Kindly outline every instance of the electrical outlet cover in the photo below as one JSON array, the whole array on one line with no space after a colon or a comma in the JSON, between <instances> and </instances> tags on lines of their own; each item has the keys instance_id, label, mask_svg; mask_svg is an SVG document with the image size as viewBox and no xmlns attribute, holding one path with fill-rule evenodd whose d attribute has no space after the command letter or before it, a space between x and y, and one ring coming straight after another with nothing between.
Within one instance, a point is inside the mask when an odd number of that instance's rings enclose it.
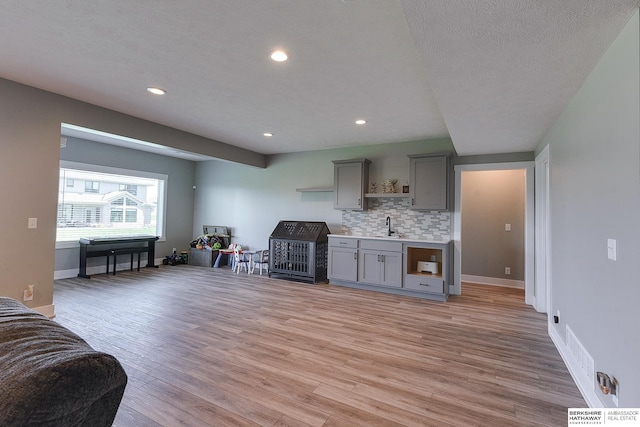
<instances>
[{"instance_id":1,"label":"electrical outlet cover","mask_svg":"<svg viewBox=\"0 0 640 427\"><path fill-rule=\"evenodd\" d=\"M23 301L29 301L33 300L33 291L26 289L25 288L23 295Z\"/></svg>"}]
</instances>

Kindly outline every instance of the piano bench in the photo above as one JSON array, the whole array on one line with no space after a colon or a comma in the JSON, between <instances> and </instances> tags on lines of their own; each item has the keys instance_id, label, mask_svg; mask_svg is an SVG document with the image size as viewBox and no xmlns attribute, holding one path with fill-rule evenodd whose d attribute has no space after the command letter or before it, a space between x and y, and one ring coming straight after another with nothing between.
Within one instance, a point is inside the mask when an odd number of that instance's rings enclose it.
<instances>
[{"instance_id":1,"label":"piano bench","mask_svg":"<svg viewBox=\"0 0 640 427\"><path fill-rule=\"evenodd\" d=\"M147 252L147 248L124 248L120 249L115 249L110 251L110 253L113 257L113 275L116 275L117 265L117 255L125 255L129 254L131 256L130 261L130 271L133 271L134 254L137 254L137 271L140 271L140 256L142 252ZM109 255L107 255L107 264L109 261ZM107 268L107 274L108 272L108 266Z\"/></svg>"}]
</instances>

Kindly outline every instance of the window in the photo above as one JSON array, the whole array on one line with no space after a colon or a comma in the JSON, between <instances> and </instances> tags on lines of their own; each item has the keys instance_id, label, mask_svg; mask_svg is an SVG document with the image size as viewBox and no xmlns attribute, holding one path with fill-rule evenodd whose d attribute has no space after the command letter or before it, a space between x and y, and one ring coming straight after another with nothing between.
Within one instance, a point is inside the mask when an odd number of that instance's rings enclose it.
<instances>
[{"instance_id":1,"label":"window","mask_svg":"<svg viewBox=\"0 0 640 427\"><path fill-rule=\"evenodd\" d=\"M137 195L137 185L125 184L120 184L119 188L121 192L122 191L126 191L133 195Z\"/></svg>"},{"instance_id":2,"label":"window","mask_svg":"<svg viewBox=\"0 0 640 427\"><path fill-rule=\"evenodd\" d=\"M112 207L110 215L110 219L111 223L119 223L123 222L123 210L121 209L113 209Z\"/></svg>"},{"instance_id":3,"label":"window","mask_svg":"<svg viewBox=\"0 0 640 427\"><path fill-rule=\"evenodd\" d=\"M129 223L133 223L137 222L137 215L138 211L135 209L127 209L126 211L125 222Z\"/></svg>"},{"instance_id":4,"label":"window","mask_svg":"<svg viewBox=\"0 0 640 427\"><path fill-rule=\"evenodd\" d=\"M74 180L72 179L67 179L66 182L66 186L69 187L73 187L74 185Z\"/></svg>"},{"instance_id":5,"label":"window","mask_svg":"<svg viewBox=\"0 0 640 427\"><path fill-rule=\"evenodd\" d=\"M85 181L85 192L98 193L100 190L100 182L96 181Z\"/></svg>"},{"instance_id":6,"label":"window","mask_svg":"<svg viewBox=\"0 0 640 427\"><path fill-rule=\"evenodd\" d=\"M68 247L62 242L77 242L80 237L96 237L150 235L164 237L164 225L167 176L158 174L105 167L101 166L61 161L58 207L57 238L58 247ZM68 186L70 180L80 185Z\"/></svg>"}]
</instances>

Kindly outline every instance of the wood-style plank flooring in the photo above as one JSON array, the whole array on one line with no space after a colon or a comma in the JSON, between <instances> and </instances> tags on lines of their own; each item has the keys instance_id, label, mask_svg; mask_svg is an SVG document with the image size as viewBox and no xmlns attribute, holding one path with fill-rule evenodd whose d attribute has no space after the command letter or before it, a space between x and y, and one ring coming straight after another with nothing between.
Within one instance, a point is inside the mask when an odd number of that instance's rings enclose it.
<instances>
[{"instance_id":1,"label":"wood-style plank flooring","mask_svg":"<svg viewBox=\"0 0 640 427\"><path fill-rule=\"evenodd\" d=\"M130 379L114 425L119 426L536 426L566 426L568 407L586 407L585 403L546 332L546 318L524 304L522 290L463 284L463 296L454 296L444 303L345 288L326 284L313 285L242 273L236 276L228 268L212 269L182 265L77 279L56 280L54 287L55 320L82 336L95 348L115 355L123 365Z\"/></svg>"}]
</instances>

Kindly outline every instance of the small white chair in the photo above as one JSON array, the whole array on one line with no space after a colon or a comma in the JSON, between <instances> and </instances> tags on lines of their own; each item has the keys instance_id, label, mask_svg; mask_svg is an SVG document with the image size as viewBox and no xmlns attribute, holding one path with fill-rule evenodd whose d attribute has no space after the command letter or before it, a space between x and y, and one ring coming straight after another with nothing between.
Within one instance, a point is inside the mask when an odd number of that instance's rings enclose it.
<instances>
[{"instance_id":1,"label":"small white chair","mask_svg":"<svg viewBox=\"0 0 640 427\"><path fill-rule=\"evenodd\" d=\"M245 258L243 254L239 251L237 247L234 247L234 260L233 271L235 271L237 275L242 267L245 271L249 272L249 260Z\"/></svg>"},{"instance_id":2,"label":"small white chair","mask_svg":"<svg viewBox=\"0 0 640 427\"><path fill-rule=\"evenodd\" d=\"M263 267L268 274L269 258L269 250L262 250L257 252L255 257L254 257L250 273L254 274L253 273L256 266L258 266L260 275L262 275L262 271Z\"/></svg>"}]
</instances>

